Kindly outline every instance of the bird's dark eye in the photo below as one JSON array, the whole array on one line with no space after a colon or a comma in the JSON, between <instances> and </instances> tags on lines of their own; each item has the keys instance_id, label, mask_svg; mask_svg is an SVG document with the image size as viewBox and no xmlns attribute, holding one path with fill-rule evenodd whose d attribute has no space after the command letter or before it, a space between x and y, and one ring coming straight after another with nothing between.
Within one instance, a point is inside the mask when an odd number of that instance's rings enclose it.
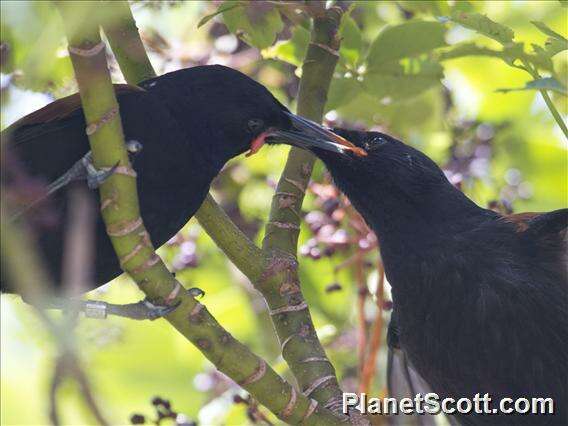
<instances>
[{"instance_id":1,"label":"bird's dark eye","mask_svg":"<svg viewBox=\"0 0 568 426\"><path fill-rule=\"evenodd\" d=\"M380 136L374 136L369 140L367 140L364 144L364 146L365 150L369 151L375 149L376 149L387 142L386 139Z\"/></svg>"},{"instance_id":2,"label":"bird's dark eye","mask_svg":"<svg viewBox=\"0 0 568 426\"><path fill-rule=\"evenodd\" d=\"M261 130L264 126L264 121L261 119L250 119L247 124L248 130L252 133L256 133Z\"/></svg>"}]
</instances>

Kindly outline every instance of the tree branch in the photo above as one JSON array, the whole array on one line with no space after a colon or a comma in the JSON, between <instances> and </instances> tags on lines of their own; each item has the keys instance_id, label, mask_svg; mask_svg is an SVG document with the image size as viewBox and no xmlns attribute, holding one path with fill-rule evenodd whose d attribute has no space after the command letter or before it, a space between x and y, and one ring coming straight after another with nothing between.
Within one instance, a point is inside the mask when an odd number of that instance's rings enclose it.
<instances>
[{"instance_id":1,"label":"tree branch","mask_svg":"<svg viewBox=\"0 0 568 426\"><path fill-rule=\"evenodd\" d=\"M132 14L128 1L122 0L105 3L105 8L112 9L112 14L115 18L112 20L105 19L101 23L112 50L127 82L134 84L156 76L155 72L151 64L139 34L137 26Z\"/></svg>"},{"instance_id":2,"label":"tree branch","mask_svg":"<svg viewBox=\"0 0 568 426\"><path fill-rule=\"evenodd\" d=\"M210 194L209 194L197 213L197 216L200 224L214 241L225 253L232 262L254 283L261 278L263 272L262 255L262 251L235 225L222 208L218 205Z\"/></svg>"},{"instance_id":3,"label":"tree branch","mask_svg":"<svg viewBox=\"0 0 568 426\"><path fill-rule=\"evenodd\" d=\"M341 412L341 392L334 369L317 337L307 305L301 292L296 256L301 207L315 160L311 153L292 147L272 201L270 216L263 244L266 263L265 273L258 285L267 301L275 328L280 339L283 354L304 393L313 397L337 413ZM317 122L321 122L328 91L338 57L339 41L336 36L342 13L340 8L331 8L315 14L310 44L303 64L298 101L298 114Z\"/></svg>"},{"instance_id":4,"label":"tree branch","mask_svg":"<svg viewBox=\"0 0 568 426\"><path fill-rule=\"evenodd\" d=\"M115 173L101 185L100 191L102 214L110 238L118 258L123 260L122 266L151 300L164 303L179 303L178 308L167 316L167 320L187 338L221 371L239 384L281 419L289 423L336 424L337 420L330 412L318 406L316 402L299 393L279 376L262 360L220 326L203 305L198 302L185 291L179 291L180 285L170 273L155 252L140 216L135 176ZM70 31L75 15L84 13L85 4L78 2L59 2L58 6L66 26L70 55L80 92L87 128L96 129L89 137L95 168L111 167L117 164L128 171L131 167L124 144L123 132L116 99L107 66L104 45L101 41L95 11L91 11L89 20L84 20L79 31Z\"/></svg>"}]
</instances>

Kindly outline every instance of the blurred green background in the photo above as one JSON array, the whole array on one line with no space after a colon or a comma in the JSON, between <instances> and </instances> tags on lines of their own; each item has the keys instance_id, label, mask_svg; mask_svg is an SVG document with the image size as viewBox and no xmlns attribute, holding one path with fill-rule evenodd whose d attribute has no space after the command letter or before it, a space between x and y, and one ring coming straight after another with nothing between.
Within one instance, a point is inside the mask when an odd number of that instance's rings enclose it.
<instances>
[{"instance_id":1,"label":"blurred green background","mask_svg":"<svg viewBox=\"0 0 568 426\"><path fill-rule=\"evenodd\" d=\"M565 38L568 34L568 11L560 1L474 2L416 1L351 2L341 27L342 49L325 116L330 125L378 129L398 137L429 154L476 203L504 211L542 211L567 207L567 141L537 90L522 90L503 93L498 89L524 87L533 77L499 57L466 55L451 59L448 53L457 43L473 43L499 52L502 48L498 41L455 23L460 13L480 13L514 30L514 42L524 42L524 54L538 62L541 75L559 83L550 94L564 120L568 111L567 96L568 56L565 50L538 57L532 43L548 48L555 43L530 21L539 21ZM232 402L239 389L220 374L165 321L142 323L111 318L105 321L82 320L77 329L80 356L92 382L97 401L112 424L128 424L133 413L155 416L150 400L156 395L170 400L175 410L202 424L241 424L249 422L245 405ZM151 60L158 74L194 65L219 63L237 68L266 85L283 102L293 109L310 22L292 6L263 2L240 5L198 27L199 21L219 8L221 2L134 2L130 3ZM55 99L76 91L59 15L50 2L1 1L1 62L2 128ZM303 288L319 333L343 383L344 391L357 389L357 286L354 268L333 269L361 249L361 238L354 243L337 241L341 235L354 233L341 215L331 215L329 205L337 196L324 197L317 189L309 193L303 210L333 217L332 242L320 235L318 227L302 225L300 266ZM269 360L278 372L287 375L262 299L192 219L176 239L160 250L186 287L197 286L207 293L202 302L231 333ZM1 424L48 424L48 390L57 348L32 309L14 295L1 296ZM253 158L233 160L213 184L213 193L235 222L252 237L261 241L273 191L287 154L286 148L266 148ZM79 399L74 384L66 384L61 394L60 403L65 424L89 424L94 422ZM143 296L127 278L120 278L87 296L117 303L133 302ZM384 391L385 352L382 344L373 393ZM372 296L365 301L365 320L372 323L378 310ZM364 279L372 295L378 275L366 265ZM313 179L329 189L329 179L319 163ZM434 22L427 37L422 37L414 25L418 21ZM124 80L108 48L113 76L118 83ZM363 253L368 262L375 262L378 254L374 250ZM341 211L346 202L340 198L331 210ZM383 325L389 317L387 290ZM325 290L332 283L341 284L338 291ZM391 73L393 64L403 73Z\"/></svg>"}]
</instances>

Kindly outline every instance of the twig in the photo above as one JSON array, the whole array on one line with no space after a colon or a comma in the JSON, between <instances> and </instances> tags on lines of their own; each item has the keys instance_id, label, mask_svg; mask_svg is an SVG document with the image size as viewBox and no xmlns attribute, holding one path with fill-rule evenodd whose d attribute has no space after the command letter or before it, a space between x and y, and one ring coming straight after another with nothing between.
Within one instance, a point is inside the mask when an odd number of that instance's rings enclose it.
<instances>
[{"instance_id":1,"label":"twig","mask_svg":"<svg viewBox=\"0 0 568 426\"><path fill-rule=\"evenodd\" d=\"M129 5L127 1L120 0L106 3L105 6L109 12L112 8L112 14L115 18L111 22L103 21L102 25L116 59L125 78L129 82L133 82L136 84L144 80L155 77L156 75L147 55Z\"/></svg>"},{"instance_id":2,"label":"twig","mask_svg":"<svg viewBox=\"0 0 568 426\"><path fill-rule=\"evenodd\" d=\"M311 153L292 147L272 201L271 211L263 243L263 249L267 263L263 279L258 285L272 311L283 307L305 304L301 291L297 268L296 254L300 219L298 215L305 195L303 189L307 187L315 159ZM317 337L308 308L271 316L282 345L286 341L282 355L290 367L302 390L313 389L310 394L318 401L337 410L339 416L340 408L334 402L341 398L341 392L332 364L328 362L314 362L307 367L304 360L328 358ZM318 46L325 45L334 50L338 50L339 42L336 36L342 12L339 8L326 9L320 8L323 13L314 18L310 44L303 65L298 101L298 114L316 121L321 121L328 91L338 57ZM295 204L282 209L278 193L289 193L294 195ZM276 223L288 223L295 226L286 229L272 225ZM322 384L313 390L314 383ZM321 381L330 376L332 380Z\"/></svg>"}]
</instances>

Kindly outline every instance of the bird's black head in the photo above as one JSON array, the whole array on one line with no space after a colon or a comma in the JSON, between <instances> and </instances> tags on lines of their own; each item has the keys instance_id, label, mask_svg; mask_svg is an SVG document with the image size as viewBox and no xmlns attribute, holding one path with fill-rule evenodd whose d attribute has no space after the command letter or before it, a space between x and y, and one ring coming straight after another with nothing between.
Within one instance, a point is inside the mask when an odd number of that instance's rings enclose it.
<instances>
[{"instance_id":1,"label":"bird's black head","mask_svg":"<svg viewBox=\"0 0 568 426\"><path fill-rule=\"evenodd\" d=\"M334 155L328 151L313 149L314 153L323 160L336 180L338 185L360 187L373 185L384 188L389 191L404 192L411 196L417 191L421 191L429 187L445 186L448 182L442 170L426 155L410 146L390 136L379 132L346 130L347 129L332 129L335 133L345 138L366 152L367 156L359 156L350 153L346 155Z\"/></svg>"},{"instance_id":2,"label":"bird's black head","mask_svg":"<svg viewBox=\"0 0 568 426\"><path fill-rule=\"evenodd\" d=\"M403 228L412 216L415 223L432 224L444 221L450 215L458 215L470 209L477 209L476 205L450 184L442 170L426 155L410 146L383 133L336 129L332 130L366 152L367 156L358 156L351 153L340 155L316 148L311 150L324 161L336 184L349 198L355 207L376 230L387 222L391 224L399 221Z\"/></svg>"},{"instance_id":3,"label":"bird's black head","mask_svg":"<svg viewBox=\"0 0 568 426\"><path fill-rule=\"evenodd\" d=\"M157 78L145 81L141 86L154 93L163 94L176 117L191 138L195 139L205 154L210 153L209 157L223 163L233 157L246 152L253 154L265 144L275 144L282 143L304 147L317 146L339 152L346 149L344 141L327 129L293 114L272 95L264 86L242 73L230 68L218 65L194 67L170 73Z\"/></svg>"}]
</instances>

